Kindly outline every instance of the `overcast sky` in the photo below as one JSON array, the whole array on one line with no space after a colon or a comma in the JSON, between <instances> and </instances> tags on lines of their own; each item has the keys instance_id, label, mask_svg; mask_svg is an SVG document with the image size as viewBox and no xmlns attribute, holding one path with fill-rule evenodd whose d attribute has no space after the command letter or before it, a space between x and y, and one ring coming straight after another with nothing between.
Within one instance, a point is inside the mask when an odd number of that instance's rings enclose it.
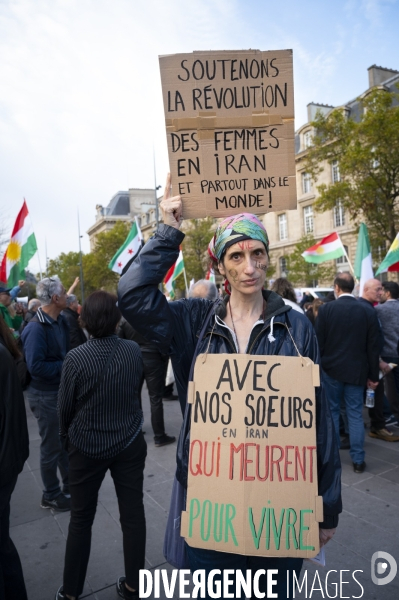
<instances>
[{"instance_id":1,"label":"overcast sky","mask_svg":"<svg viewBox=\"0 0 399 600\"><path fill-rule=\"evenodd\" d=\"M205 0L34 0L0 0L0 217L11 233L12 225L25 197L31 214L43 265L45 261L44 243L47 239L47 256L54 259L60 252L78 251L77 212L79 207L84 252L90 250L86 229L95 222L95 204L106 205L116 192L131 187L154 187L153 146L156 154L157 183L163 184L168 167L158 55L209 49L293 49L294 63L296 129L306 122L306 105L311 102L340 105L358 96L368 87L367 68L374 64L399 70L399 0ZM30 264L31 271L39 271L36 257Z\"/></svg>"}]
</instances>

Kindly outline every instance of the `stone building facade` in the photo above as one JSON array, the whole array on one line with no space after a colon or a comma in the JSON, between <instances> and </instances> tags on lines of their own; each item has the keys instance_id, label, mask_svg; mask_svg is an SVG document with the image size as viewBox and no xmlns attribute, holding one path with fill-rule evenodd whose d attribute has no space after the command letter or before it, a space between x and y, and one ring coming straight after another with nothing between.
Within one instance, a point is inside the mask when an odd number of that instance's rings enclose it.
<instances>
[{"instance_id":1,"label":"stone building facade","mask_svg":"<svg viewBox=\"0 0 399 600\"><path fill-rule=\"evenodd\" d=\"M90 242L90 251L94 250L96 236L100 233L112 229L117 222L132 222L137 215L145 241L152 235L153 230L156 226L155 189L144 189L132 188L127 191L119 191L113 196L107 206L96 205L96 218L95 222L87 231Z\"/></svg>"},{"instance_id":2,"label":"stone building facade","mask_svg":"<svg viewBox=\"0 0 399 600\"><path fill-rule=\"evenodd\" d=\"M354 264L357 242L356 228L343 208L339 203L333 210L320 213L315 212L313 205L318 196L316 185L325 184L329 185L339 180L339 163L324 164L324 169L315 184L305 170L304 161L313 133L310 123L319 111L326 115L335 108L342 108L348 117L356 119L360 116L360 102L356 99L340 107L312 103L308 104L308 122L297 130L295 139L296 147L296 177L298 202L296 210L275 212L265 215L264 222L270 238L270 249L271 263L277 268L274 277L289 276L287 265L287 256L293 251L295 246L304 235L311 234L318 241L334 231L338 233L346 249L350 262ZM399 72L374 65L368 69L369 81L369 87L361 96L365 96L372 88L379 87L392 92L397 91L395 84L399 82ZM349 270L347 259L343 257L335 261L331 261L325 265L335 265L336 270ZM331 285L330 281L319 281L321 285L326 284ZM376 261L381 261L382 257L373 256Z\"/></svg>"}]
</instances>

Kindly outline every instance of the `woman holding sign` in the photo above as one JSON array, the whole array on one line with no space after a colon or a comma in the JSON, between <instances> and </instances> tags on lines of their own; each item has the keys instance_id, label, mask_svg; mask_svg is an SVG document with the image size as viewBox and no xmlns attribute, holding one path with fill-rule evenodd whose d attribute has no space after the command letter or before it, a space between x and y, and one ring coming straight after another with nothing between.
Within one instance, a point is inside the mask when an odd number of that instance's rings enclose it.
<instances>
[{"instance_id":1,"label":"woman holding sign","mask_svg":"<svg viewBox=\"0 0 399 600\"><path fill-rule=\"evenodd\" d=\"M306 317L288 307L277 294L263 289L268 265L268 235L263 225L255 215L246 213L229 217L220 222L209 245L209 255L225 279L225 287L228 294L227 301L191 299L168 303L158 288L168 270L176 261L184 235L179 229L182 221L182 205L180 196L171 197L171 181L168 175L162 206L163 222L119 283L119 307L132 326L158 346L160 352L171 355L181 406L185 415L177 453L177 480L186 488L189 466L189 435L191 406L186 404L188 383L192 376L192 367L198 354L236 354L294 356L308 357L315 363L320 363L317 341L312 327ZM316 389L316 422L318 490L323 499L324 519L320 526L320 545L324 545L334 534L342 508L340 489L340 461L329 410L320 387ZM202 569L241 570L278 569L277 583L272 590L279 598L292 597L287 592L287 572L299 574L303 558L283 558L252 556L186 546L192 571ZM267 592L266 575L259 579L259 591Z\"/></svg>"}]
</instances>

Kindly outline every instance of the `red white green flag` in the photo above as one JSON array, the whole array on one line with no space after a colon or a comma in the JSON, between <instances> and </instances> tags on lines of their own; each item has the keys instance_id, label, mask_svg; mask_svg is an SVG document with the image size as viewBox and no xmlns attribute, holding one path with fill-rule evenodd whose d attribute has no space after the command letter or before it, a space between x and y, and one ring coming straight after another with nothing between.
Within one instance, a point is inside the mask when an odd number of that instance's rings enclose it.
<instances>
[{"instance_id":1,"label":"red white green flag","mask_svg":"<svg viewBox=\"0 0 399 600\"><path fill-rule=\"evenodd\" d=\"M25 270L30 260L37 251L37 244L25 199L23 205L18 215L14 226L9 244L3 257L0 269L0 281L6 283L9 287L13 287L17 285L19 280L25 278Z\"/></svg>"},{"instance_id":2,"label":"red white green flag","mask_svg":"<svg viewBox=\"0 0 399 600\"><path fill-rule=\"evenodd\" d=\"M345 256L345 250L338 234L339 233L334 232L321 240L301 254L307 262L317 264L329 260L336 259L342 256Z\"/></svg>"},{"instance_id":3,"label":"red white green flag","mask_svg":"<svg viewBox=\"0 0 399 600\"><path fill-rule=\"evenodd\" d=\"M211 281L209 282L215 283L215 273L213 268L211 268L207 271L205 279Z\"/></svg>"},{"instance_id":4,"label":"red white green flag","mask_svg":"<svg viewBox=\"0 0 399 600\"><path fill-rule=\"evenodd\" d=\"M176 262L168 271L165 277L164 281L164 285L171 298L174 299L175 297L175 281L179 275L181 275L184 271L184 263L182 251L180 250L178 258Z\"/></svg>"}]
</instances>

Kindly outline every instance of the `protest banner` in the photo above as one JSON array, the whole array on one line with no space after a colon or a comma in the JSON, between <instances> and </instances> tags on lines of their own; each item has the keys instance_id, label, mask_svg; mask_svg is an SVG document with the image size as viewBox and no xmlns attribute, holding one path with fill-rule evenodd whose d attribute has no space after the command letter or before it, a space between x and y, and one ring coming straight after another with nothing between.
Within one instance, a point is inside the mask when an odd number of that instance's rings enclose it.
<instances>
[{"instance_id":1,"label":"protest banner","mask_svg":"<svg viewBox=\"0 0 399 600\"><path fill-rule=\"evenodd\" d=\"M197 357L194 373L194 381L189 383L188 400L191 405L191 421L189 467L186 510L182 513L181 532L190 546L246 555L311 558L319 552L319 524L323 519L322 497L318 495L317 480L315 386L319 386L319 367L308 358L297 357L224 354Z\"/></svg>"},{"instance_id":2,"label":"protest banner","mask_svg":"<svg viewBox=\"0 0 399 600\"><path fill-rule=\"evenodd\" d=\"M296 183L295 174L293 68L292 50L266 51L249 50L245 51L212 51L160 56L160 65L168 147L173 193L182 197L184 218L223 217L242 212L262 214L272 211L296 208Z\"/></svg>"}]
</instances>

